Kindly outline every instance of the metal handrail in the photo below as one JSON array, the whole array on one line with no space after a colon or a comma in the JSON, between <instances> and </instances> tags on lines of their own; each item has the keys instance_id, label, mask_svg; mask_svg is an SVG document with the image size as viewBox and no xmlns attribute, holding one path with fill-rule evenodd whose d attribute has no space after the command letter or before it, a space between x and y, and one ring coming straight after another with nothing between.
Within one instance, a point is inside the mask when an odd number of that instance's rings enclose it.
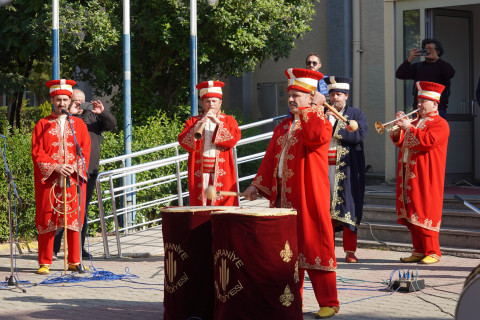
<instances>
[{"instance_id":1,"label":"metal handrail","mask_svg":"<svg viewBox=\"0 0 480 320\"><path fill-rule=\"evenodd\" d=\"M180 171L180 164L188 159L188 153L183 154L179 154L178 147L181 145L176 142L128 154L101 160L99 165L103 165L116 162L122 162L123 166L119 168L98 173L96 182L98 202L100 217L88 222L92 223L100 221L102 233L105 257L110 258L107 236L106 219L113 219L115 228L115 232L118 256L122 257L120 238L120 232L126 231L149 225L156 222L161 221L161 218L130 225L127 223L125 227L119 229L118 216L121 215L124 217L129 213L166 203L178 200L180 206L183 206L183 198L188 197L188 192L182 192L181 181L187 177L187 171ZM128 206L124 204L123 208L117 209L115 199L134 193L147 188L157 186L160 184L172 183L177 181L177 194L172 194L162 198ZM265 152L258 153L237 158L237 148L249 144L270 139L274 132L268 132L261 134L246 138L240 140L232 150L236 169L237 179L237 188L239 188L239 182L251 179L256 175L251 175L244 177L239 177L238 165L257 160L262 158ZM114 180L124 179L126 176L157 169L175 164L175 169L176 173L139 182L130 185L114 186ZM172 148L174 148L176 155L168 158L157 160L126 167L124 166L125 160ZM286 115L239 126L240 130L243 130L275 122L286 117ZM112 212L105 212L104 201L111 201L112 207ZM108 188L102 192L102 182L108 181Z\"/></svg>"}]
</instances>

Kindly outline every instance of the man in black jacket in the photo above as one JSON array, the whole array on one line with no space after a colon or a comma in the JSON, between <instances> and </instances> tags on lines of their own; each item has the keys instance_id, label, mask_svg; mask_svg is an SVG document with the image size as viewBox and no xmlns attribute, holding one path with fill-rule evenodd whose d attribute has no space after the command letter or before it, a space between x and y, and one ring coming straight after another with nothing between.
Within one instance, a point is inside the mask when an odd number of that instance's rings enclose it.
<instances>
[{"instance_id":1,"label":"man in black jacket","mask_svg":"<svg viewBox=\"0 0 480 320\"><path fill-rule=\"evenodd\" d=\"M89 166L88 170L89 176L86 191L86 208L85 212L86 216L85 222L82 228L82 257L86 258L90 258L90 254L85 249L84 245L87 227L88 207L92 197L95 186L98 173L101 149L101 144L103 141L102 131L110 131L116 128L117 122L115 118L103 105L101 101L93 101L88 105L81 105L85 100L85 95L83 91L79 89L74 89L72 95L72 101L69 110L71 114L78 117L84 121L87 127L91 140L91 149ZM63 229L58 229L54 241L54 260L59 251L63 234Z\"/></svg>"},{"instance_id":2,"label":"man in black jacket","mask_svg":"<svg viewBox=\"0 0 480 320\"><path fill-rule=\"evenodd\" d=\"M415 48L410 50L408 58L397 68L396 74L396 78L405 80L410 79L416 81L426 81L438 83L444 85L445 89L441 96L438 106L438 113L444 118L446 118L451 80L455 74L454 68L447 62L440 58L443 54L444 50L440 42L436 39L431 38L422 40L422 50ZM417 109L417 90L414 85L414 98L412 108ZM414 59L421 56L425 56L425 61L411 63Z\"/></svg>"}]
</instances>

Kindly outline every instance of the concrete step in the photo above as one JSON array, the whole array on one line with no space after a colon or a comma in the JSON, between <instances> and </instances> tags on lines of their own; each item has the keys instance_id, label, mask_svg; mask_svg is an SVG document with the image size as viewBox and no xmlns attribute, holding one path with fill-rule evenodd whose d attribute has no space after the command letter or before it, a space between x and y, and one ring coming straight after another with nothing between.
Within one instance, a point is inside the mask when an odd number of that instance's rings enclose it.
<instances>
[{"instance_id":1,"label":"concrete step","mask_svg":"<svg viewBox=\"0 0 480 320\"><path fill-rule=\"evenodd\" d=\"M442 216L442 227L462 228L467 227L480 229L480 215L468 209L444 209ZM382 223L390 223L395 222L397 218L395 206L390 206L374 204L368 204L363 206L363 221L366 221Z\"/></svg>"},{"instance_id":2,"label":"concrete step","mask_svg":"<svg viewBox=\"0 0 480 320\"><path fill-rule=\"evenodd\" d=\"M358 239L364 240L391 241L400 243L411 244L411 238L409 230L406 227L396 223L380 223L363 220L358 230ZM442 227L440 231L440 236L439 240L441 246L446 246L458 248L473 249L480 249L480 228L464 228Z\"/></svg>"},{"instance_id":3,"label":"concrete step","mask_svg":"<svg viewBox=\"0 0 480 320\"><path fill-rule=\"evenodd\" d=\"M358 239L357 247L360 248L379 249L379 254L381 257L381 251L392 251L405 252L410 253L413 249L411 243L407 243L395 242L391 241L381 242L373 240L366 240ZM442 255L449 255L453 256L469 258L480 259L480 249L461 248L446 246L441 246ZM335 244L341 248L343 239L342 241L341 233L336 233ZM344 259L340 256L337 256L337 259ZM361 260L363 257L356 255ZM410 254L406 254L407 257Z\"/></svg>"},{"instance_id":4,"label":"concrete step","mask_svg":"<svg viewBox=\"0 0 480 320\"><path fill-rule=\"evenodd\" d=\"M371 204L392 206L396 206L396 199L395 192L391 191L390 192L382 191L365 191L364 204ZM454 194L444 194L443 209L459 209L459 210L467 208L463 203L454 198ZM480 198L477 196L465 195L461 195L461 197L472 205L479 209L480 209Z\"/></svg>"}]
</instances>

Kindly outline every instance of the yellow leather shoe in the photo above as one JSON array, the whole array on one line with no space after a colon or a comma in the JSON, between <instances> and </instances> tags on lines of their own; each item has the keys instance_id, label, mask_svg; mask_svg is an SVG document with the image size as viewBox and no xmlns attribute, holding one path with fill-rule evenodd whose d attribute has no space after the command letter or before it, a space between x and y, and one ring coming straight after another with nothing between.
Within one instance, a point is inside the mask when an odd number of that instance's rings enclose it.
<instances>
[{"instance_id":1,"label":"yellow leather shoe","mask_svg":"<svg viewBox=\"0 0 480 320\"><path fill-rule=\"evenodd\" d=\"M49 274L49 266L41 265L43 266L40 266L37 272L39 274Z\"/></svg>"},{"instance_id":2,"label":"yellow leather shoe","mask_svg":"<svg viewBox=\"0 0 480 320\"><path fill-rule=\"evenodd\" d=\"M80 271L80 265L76 265L70 264L69 263L67 271L70 271L75 272ZM87 271L89 270L88 267L83 266L82 270Z\"/></svg>"},{"instance_id":3,"label":"yellow leather shoe","mask_svg":"<svg viewBox=\"0 0 480 320\"><path fill-rule=\"evenodd\" d=\"M412 256L401 258L400 257L400 261L404 263L414 263L422 261L422 259L424 259L425 258L421 256L417 256L411 255Z\"/></svg>"},{"instance_id":4,"label":"yellow leather shoe","mask_svg":"<svg viewBox=\"0 0 480 320\"><path fill-rule=\"evenodd\" d=\"M431 264L439 262L439 259L435 258L431 256L426 256L426 257L422 259L419 263L422 264Z\"/></svg>"},{"instance_id":5,"label":"yellow leather shoe","mask_svg":"<svg viewBox=\"0 0 480 320\"><path fill-rule=\"evenodd\" d=\"M69 264L68 267L67 271L77 271L78 269L78 265Z\"/></svg>"},{"instance_id":6,"label":"yellow leather shoe","mask_svg":"<svg viewBox=\"0 0 480 320\"><path fill-rule=\"evenodd\" d=\"M320 309L315 316L315 319L324 319L332 317L336 314L336 310L332 307L321 307Z\"/></svg>"}]
</instances>

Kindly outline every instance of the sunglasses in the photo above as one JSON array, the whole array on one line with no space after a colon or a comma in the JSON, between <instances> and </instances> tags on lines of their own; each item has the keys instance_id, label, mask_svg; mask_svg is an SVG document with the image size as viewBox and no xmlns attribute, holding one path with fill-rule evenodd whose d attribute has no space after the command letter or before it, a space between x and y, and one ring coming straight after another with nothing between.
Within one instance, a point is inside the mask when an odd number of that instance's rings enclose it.
<instances>
[{"instance_id":1,"label":"sunglasses","mask_svg":"<svg viewBox=\"0 0 480 320\"><path fill-rule=\"evenodd\" d=\"M313 61L307 61L306 64L307 66L310 65L316 66L318 63L319 62Z\"/></svg>"}]
</instances>

